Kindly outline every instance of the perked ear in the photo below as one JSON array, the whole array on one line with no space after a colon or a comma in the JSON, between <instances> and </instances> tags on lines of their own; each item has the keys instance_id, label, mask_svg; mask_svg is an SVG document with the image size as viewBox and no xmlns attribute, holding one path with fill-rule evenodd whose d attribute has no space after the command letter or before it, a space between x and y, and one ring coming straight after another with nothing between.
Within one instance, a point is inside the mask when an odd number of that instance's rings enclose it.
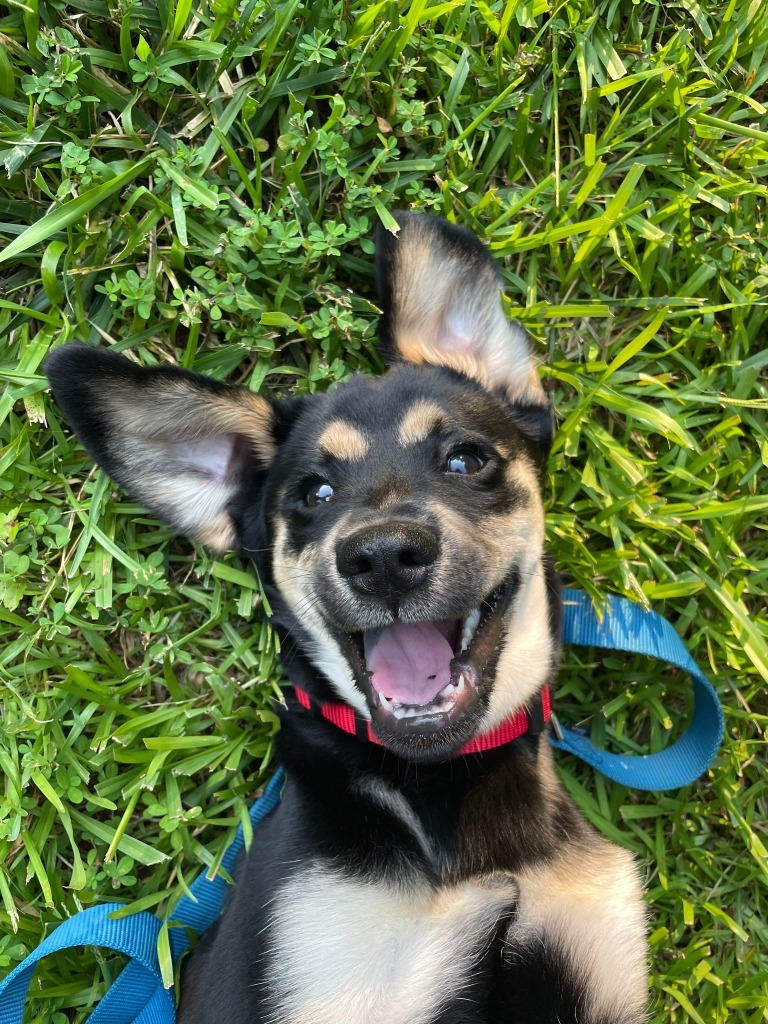
<instances>
[{"instance_id":1,"label":"perked ear","mask_svg":"<svg viewBox=\"0 0 768 1024\"><path fill-rule=\"evenodd\" d=\"M62 347L50 355L43 366L54 395L72 429L92 457L115 480L153 512L186 534L219 551L227 550L235 542L235 527L228 510L247 468L266 467L275 452L271 403L243 388L223 384L175 367L143 368L107 350L76 344Z\"/></svg>"},{"instance_id":2,"label":"perked ear","mask_svg":"<svg viewBox=\"0 0 768 1024\"><path fill-rule=\"evenodd\" d=\"M470 231L439 218L397 211L394 216L401 228L397 236L379 227L376 240L378 286L383 313L379 329L384 359L447 366L473 378L490 390L504 393L511 402L527 406L548 406L524 331L505 316L501 300L502 284L498 269L479 239Z\"/></svg>"}]
</instances>

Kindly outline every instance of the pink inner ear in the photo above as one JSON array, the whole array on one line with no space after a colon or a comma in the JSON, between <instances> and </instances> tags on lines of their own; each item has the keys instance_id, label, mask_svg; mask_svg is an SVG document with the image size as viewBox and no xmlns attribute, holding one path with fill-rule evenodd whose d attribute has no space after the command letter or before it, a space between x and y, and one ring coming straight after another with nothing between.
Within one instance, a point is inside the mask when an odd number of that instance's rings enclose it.
<instances>
[{"instance_id":1,"label":"pink inner ear","mask_svg":"<svg viewBox=\"0 0 768 1024\"><path fill-rule=\"evenodd\" d=\"M444 351L455 351L472 354L477 347L476 341L461 315L454 312L447 315L444 320L442 333L437 346Z\"/></svg>"},{"instance_id":2,"label":"pink inner ear","mask_svg":"<svg viewBox=\"0 0 768 1024\"><path fill-rule=\"evenodd\" d=\"M231 476L232 462L236 439L235 435L220 435L189 441L167 443L167 449L170 459L177 464L180 469L187 468L205 474L217 483L221 483Z\"/></svg>"}]
</instances>

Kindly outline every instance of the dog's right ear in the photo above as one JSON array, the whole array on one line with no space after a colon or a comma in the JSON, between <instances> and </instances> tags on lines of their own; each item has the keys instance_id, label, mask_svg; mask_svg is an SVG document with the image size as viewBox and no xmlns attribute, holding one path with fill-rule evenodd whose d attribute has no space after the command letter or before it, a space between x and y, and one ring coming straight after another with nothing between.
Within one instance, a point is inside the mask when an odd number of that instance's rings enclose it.
<instances>
[{"instance_id":1,"label":"dog's right ear","mask_svg":"<svg viewBox=\"0 0 768 1024\"><path fill-rule=\"evenodd\" d=\"M44 367L54 395L72 429L92 457L113 478L154 513L188 535L220 552L234 546L236 530L230 511L246 472L267 467L275 453L275 413L271 402L241 387L226 385L176 367L143 368L108 350L77 344L62 347L47 357Z\"/></svg>"},{"instance_id":2,"label":"dog's right ear","mask_svg":"<svg viewBox=\"0 0 768 1024\"><path fill-rule=\"evenodd\" d=\"M502 283L499 270L478 237L469 230L438 217L396 210L397 235L378 227L376 239L377 276L382 312L379 330L384 359L451 367L514 402L547 404L524 330L506 318L501 301Z\"/></svg>"}]
</instances>

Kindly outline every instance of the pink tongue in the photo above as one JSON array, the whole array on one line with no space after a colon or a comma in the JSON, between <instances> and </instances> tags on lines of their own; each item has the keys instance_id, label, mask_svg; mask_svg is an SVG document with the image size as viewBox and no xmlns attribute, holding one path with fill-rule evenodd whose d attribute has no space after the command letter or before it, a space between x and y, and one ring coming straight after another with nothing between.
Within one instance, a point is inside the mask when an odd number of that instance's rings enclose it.
<instances>
[{"instance_id":1,"label":"pink tongue","mask_svg":"<svg viewBox=\"0 0 768 1024\"><path fill-rule=\"evenodd\" d=\"M453 628L453 622L431 622L405 623L399 621L383 630L372 647L366 646L367 667L371 671L373 688L388 698L405 704L428 705L441 689L451 681L450 663L454 657L453 649L446 636Z\"/></svg>"}]
</instances>

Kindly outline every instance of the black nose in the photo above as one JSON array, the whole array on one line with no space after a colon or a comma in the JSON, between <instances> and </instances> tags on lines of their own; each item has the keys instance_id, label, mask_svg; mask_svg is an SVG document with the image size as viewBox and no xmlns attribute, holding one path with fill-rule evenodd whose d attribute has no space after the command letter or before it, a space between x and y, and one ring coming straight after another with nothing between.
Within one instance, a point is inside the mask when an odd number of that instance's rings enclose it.
<instances>
[{"instance_id":1,"label":"black nose","mask_svg":"<svg viewBox=\"0 0 768 1024\"><path fill-rule=\"evenodd\" d=\"M337 548L337 569L355 590L364 595L383 598L396 611L402 598L425 580L429 566L436 561L440 553L439 535L434 527L406 522L393 522L385 525L361 529L343 540Z\"/></svg>"}]
</instances>

